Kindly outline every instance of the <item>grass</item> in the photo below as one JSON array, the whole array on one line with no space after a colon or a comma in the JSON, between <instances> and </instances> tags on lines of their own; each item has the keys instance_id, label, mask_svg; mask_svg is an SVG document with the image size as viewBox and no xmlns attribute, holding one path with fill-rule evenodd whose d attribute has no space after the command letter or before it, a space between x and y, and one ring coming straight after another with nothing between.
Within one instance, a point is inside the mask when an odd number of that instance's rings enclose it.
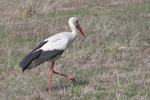
<instances>
[{"instance_id":1,"label":"grass","mask_svg":"<svg viewBox=\"0 0 150 100\"><path fill-rule=\"evenodd\" d=\"M149 78L150 74L150 62L149 58L150 50L150 34L149 30L150 26L150 2L141 0L137 2L132 1L114 0L101 0L101 2L90 0L78 1L74 0L70 1L69 0L61 1L60 0L52 2L52 1L43 2L39 1L21 1L21 2L6 0L1 0L0 3L1 4L0 8L2 12L0 22L0 95L1 99L6 100L26 99L29 100L68 100L83 100L108 100L106 99L115 100L130 99L135 100L150 99L150 82ZM24 73L21 70L18 65L25 55L32 51L37 45L45 39L54 34L65 31L71 31L68 25L68 19L72 16L79 18L79 23L83 30L86 36L85 40L80 34L72 44L64 53L61 58L56 62L55 69L57 71L75 78L79 83L73 83L63 77L57 75L53 75L52 88L52 92L48 93L49 81L49 70L51 66L51 63L45 63L40 65L34 69L28 70Z\"/></svg>"},{"instance_id":2,"label":"grass","mask_svg":"<svg viewBox=\"0 0 150 100\"><path fill-rule=\"evenodd\" d=\"M61 12L62 11L56 12L52 12L47 15L42 16L39 18L43 18L56 17L68 15L66 16L69 17L81 15L88 15L93 13L88 10L86 11L87 10L83 11L73 11Z\"/></svg>"}]
</instances>

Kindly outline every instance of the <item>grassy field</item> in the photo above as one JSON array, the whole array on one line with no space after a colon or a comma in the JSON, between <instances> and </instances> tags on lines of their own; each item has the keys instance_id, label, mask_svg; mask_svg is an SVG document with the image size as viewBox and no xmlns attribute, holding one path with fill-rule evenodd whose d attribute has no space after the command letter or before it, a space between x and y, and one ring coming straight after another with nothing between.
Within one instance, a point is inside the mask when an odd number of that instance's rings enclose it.
<instances>
[{"instance_id":1,"label":"grassy field","mask_svg":"<svg viewBox=\"0 0 150 100\"><path fill-rule=\"evenodd\" d=\"M150 25L150 2L145 0L79 0L27 0L6 0L1 0L0 3L0 98L3 100L117 100L129 100L127 99L136 100L150 100ZM48 37L57 33L71 30L68 24L68 19L72 16L79 18L79 23L87 38L83 38L80 33L74 42L65 52L61 58L56 63L54 69L59 72L74 77L79 83L73 83L63 77L57 75L53 75L52 88L52 92L48 93L49 83L49 74L51 63L44 63L34 69L25 71L25 73L22 72L18 65L25 55L32 51L38 44Z\"/></svg>"}]
</instances>

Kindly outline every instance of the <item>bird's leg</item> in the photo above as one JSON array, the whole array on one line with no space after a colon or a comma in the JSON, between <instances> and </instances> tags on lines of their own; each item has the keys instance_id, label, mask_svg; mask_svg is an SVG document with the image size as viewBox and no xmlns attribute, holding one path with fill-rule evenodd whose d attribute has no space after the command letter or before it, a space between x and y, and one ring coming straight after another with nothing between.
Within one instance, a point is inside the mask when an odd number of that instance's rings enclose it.
<instances>
[{"instance_id":1,"label":"bird's leg","mask_svg":"<svg viewBox=\"0 0 150 100\"><path fill-rule=\"evenodd\" d=\"M53 71L53 73L66 77L70 80L74 82L77 82L75 79L69 76L62 74L61 74L57 72Z\"/></svg>"},{"instance_id":2,"label":"bird's leg","mask_svg":"<svg viewBox=\"0 0 150 100\"><path fill-rule=\"evenodd\" d=\"M51 87L52 75L54 71L53 70L53 69L55 62L52 61L52 66L50 70L50 79L49 88L49 92L51 92Z\"/></svg>"}]
</instances>

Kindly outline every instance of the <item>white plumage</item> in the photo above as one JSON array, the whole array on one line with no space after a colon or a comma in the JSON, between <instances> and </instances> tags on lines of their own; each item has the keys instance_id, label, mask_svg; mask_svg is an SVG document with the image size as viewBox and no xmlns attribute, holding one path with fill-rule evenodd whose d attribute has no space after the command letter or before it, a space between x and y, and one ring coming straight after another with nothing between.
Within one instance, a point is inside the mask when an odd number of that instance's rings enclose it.
<instances>
[{"instance_id":1,"label":"white plumage","mask_svg":"<svg viewBox=\"0 0 150 100\"><path fill-rule=\"evenodd\" d=\"M53 36L46 39L45 41L49 41L47 43L40 48L41 49L45 51L57 49L58 50L66 50L67 47L72 43L74 39L73 39L71 34L68 32L65 32L61 33L54 35Z\"/></svg>"}]
</instances>

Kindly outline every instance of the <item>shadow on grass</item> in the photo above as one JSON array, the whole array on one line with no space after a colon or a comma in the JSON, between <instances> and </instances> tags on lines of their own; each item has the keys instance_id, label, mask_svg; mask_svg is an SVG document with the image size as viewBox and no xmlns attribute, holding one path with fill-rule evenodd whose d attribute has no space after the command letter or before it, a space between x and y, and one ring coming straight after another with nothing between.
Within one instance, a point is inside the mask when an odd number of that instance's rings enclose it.
<instances>
[{"instance_id":1,"label":"shadow on grass","mask_svg":"<svg viewBox=\"0 0 150 100\"><path fill-rule=\"evenodd\" d=\"M87 80L82 80L78 82L78 85L84 85L82 86L87 85L89 84L89 81Z\"/></svg>"},{"instance_id":2,"label":"shadow on grass","mask_svg":"<svg viewBox=\"0 0 150 100\"><path fill-rule=\"evenodd\" d=\"M60 85L52 86L52 91L58 90L61 89L67 89L67 88L72 86L73 84L74 87L79 86L84 86L89 84L89 81L87 80L82 80L80 81L72 83L74 82L70 83L72 84ZM46 86L45 91L49 91L49 87L47 87Z\"/></svg>"}]
</instances>

